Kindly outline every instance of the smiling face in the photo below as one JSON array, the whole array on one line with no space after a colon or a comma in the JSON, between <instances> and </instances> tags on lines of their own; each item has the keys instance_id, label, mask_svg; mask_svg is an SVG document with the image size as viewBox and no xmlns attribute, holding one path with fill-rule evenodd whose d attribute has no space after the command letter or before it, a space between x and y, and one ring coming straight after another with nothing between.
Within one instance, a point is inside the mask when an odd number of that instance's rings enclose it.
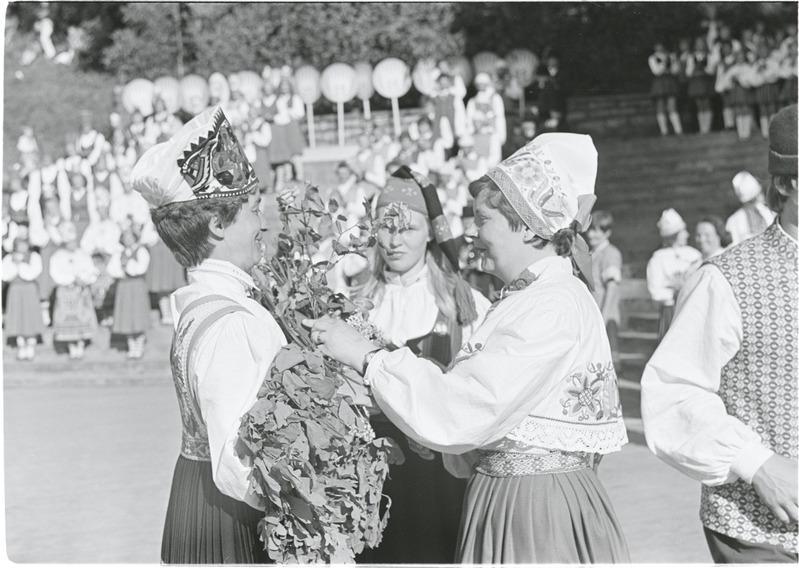
<instances>
[{"instance_id":1,"label":"smiling face","mask_svg":"<svg viewBox=\"0 0 799 568\"><path fill-rule=\"evenodd\" d=\"M233 222L224 229L223 237L216 248L221 253L221 257L243 270L248 271L260 260L262 249L262 234L261 197L259 193L253 192L248 195L247 202L241 208Z\"/></svg>"},{"instance_id":2,"label":"smiling face","mask_svg":"<svg viewBox=\"0 0 799 568\"><path fill-rule=\"evenodd\" d=\"M409 210L409 217L407 226L393 231L387 226L381 223L377 233L378 250L381 257L391 271L400 274L405 274L424 261L427 244L430 239L430 226L425 216L416 211ZM378 212L378 222L383 221L387 207L383 207Z\"/></svg>"},{"instance_id":3,"label":"smiling face","mask_svg":"<svg viewBox=\"0 0 799 568\"><path fill-rule=\"evenodd\" d=\"M701 222L697 224L696 231L696 242L704 258L707 258L715 253L722 247L720 238L714 226L708 222Z\"/></svg>"},{"instance_id":4,"label":"smiling face","mask_svg":"<svg viewBox=\"0 0 799 568\"><path fill-rule=\"evenodd\" d=\"M527 247L523 240L523 231L513 229L508 220L501 211L488 204L489 190L482 190L476 199L474 209L475 216L473 234L475 238L474 249L481 261L481 270L495 275L506 281L515 276L512 266L512 260L520 250Z\"/></svg>"}]
</instances>

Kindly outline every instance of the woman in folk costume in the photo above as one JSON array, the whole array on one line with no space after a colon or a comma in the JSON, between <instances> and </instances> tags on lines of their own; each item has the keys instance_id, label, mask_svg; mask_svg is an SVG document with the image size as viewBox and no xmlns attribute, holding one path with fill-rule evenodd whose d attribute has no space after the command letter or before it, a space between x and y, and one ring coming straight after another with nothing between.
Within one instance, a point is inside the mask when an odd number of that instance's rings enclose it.
<instances>
[{"instance_id":1,"label":"woman in folk costume","mask_svg":"<svg viewBox=\"0 0 799 568\"><path fill-rule=\"evenodd\" d=\"M2 259L2 279L9 284L5 304L4 333L7 338L15 338L17 349L17 360L33 360L37 338L44 333L44 328L37 283L36 281L42 271L42 263L40 255L30 249L30 243L25 239L19 238L15 240L13 252Z\"/></svg>"},{"instance_id":2,"label":"woman in folk costume","mask_svg":"<svg viewBox=\"0 0 799 568\"><path fill-rule=\"evenodd\" d=\"M769 122L778 109L780 95L779 74L779 53L775 50L770 49L766 43L761 43L757 48L757 56L753 66L753 75L755 90L755 100L758 106L761 132L764 138L768 138Z\"/></svg>"},{"instance_id":3,"label":"woman in folk costume","mask_svg":"<svg viewBox=\"0 0 799 568\"><path fill-rule=\"evenodd\" d=\"M305 141L298 122L305 116L305 108L301 98L295 93L289 76L284 76L280 81L276 95L267 96L264 100L264 105L269 106L274 105L275 114L271 125L272 137L270 147L270 161L276 176L275 186L278 191L286 181L294 178L296 174L294 162L302 152L305 146Z\"/></svg>"},{"instance_id":4,"label":"woman in folk costume","mask_svg":"<svg viewBox=\"0 0 799 568\"><path fill-rule=\"evenodd\" d=\"M128 358L138 359L143 356L145 333L150 326L150 300L144 275L147 271L150 259L147 249L140 241L132 226L122 232L116 252L111 256L107 268L108 273L117 280L114 298L113 320L112 333L126 337Z\"/></svg>"},{"instance_id":5,"label":"woman in folk costume","mask_svg":"<svg viewBox=\"0 0 799 568\"><path fill-rule=\"evenodd\" d=\"M764 202L761 185L755 177L747 171L740 171L733 177L732 184L735 194L741 204L741 208L735 211L726 221L725 228L730 234L733 245L738 243L764 231L775 219L776 215Z\"/></svg>"},{"instance_id":6,"label":"woman in folk costume","mask_svg":"<svg viewBox=\"0 0 799 568\"><path fill-rule=\"evenodd\" d=\"M442 212L435 188L425 177L402 167L388 181L376 204L377 218L380 225L377 236L378 244L371 276L360 294L374 304L367 318L379 329L393 348L407 347L415 354L435 362L443 368L451 362L463 343L467 342L490 306L488 300L463 281L458 273L457 247ZM406 457L405 463L392 469L383 490L391 499L390 519L379 547L361 555L357 561L368 563L450 563L454 556L465 483L447 474L440 455L420 446L407 437L382 414L371 419L377 436L390 436L401 445Z\"/></svg>"},{"instance_id":7,"label":"woman in folk costume","mask_svg":"<svg viewBox=\"0 0 799 568\"><path fill-rule=\"evenodd\" d=\"M687 96L696 102L697 118L700 133L706 133L710 132L713 120L713 111L711 105L711 99L714 94L715 67L709 53L706 39L700 36L695 39L693 52L688 57L685 64L685 73L688 79Z\"/></svg>"},{"instance_id":8,"label":"woman in folk costume","mask_svg":"<svg viewBox=\"0 0 799 568\"><path fill-rule=\"evenodd\" d=\"M654 252L647 265L646 276L648 290L652 299L660 305L659 339L664 336L671 322L676 298L695 262L701 259L701 253L687 244L689 236L684 219L673 209L668 209L663 211L657 225L663 247Z\"/></svg>"},{"instance_id":9,"label":"woman in folk costume","mask_svg":"<svg viewBox=\"0 0 799 568\"><path fill-rule=\"evenodd\" d=\"M502 157L501 150L507 135L504 104L501 97L495 90L490 76L486 73L478 73L475 78L474 83L478 91L476 95L469 100L466 107L466 117L474 142L474 148L479 156L486 160L486 165L490 167L499 163Z\"/></svg>"},{"instance_id":10,"label":"woman in folk costume","mask_svg":"<svg viewBox=\"0 0 799 568\"><path fill-rule=\"evenodd\" d=\"M732 242L730 235L725 229L723 221L717 215L709 215L700 219L696 226L695 233L695 240L697 247L701 254L701 259L694 262L690 270L691 274L701 266L705 261L722 253Z\"/></svg>"},{"instance_id":11,"label":"woman in folk costume","mask_svg":"<svg viewBox=\"0 0 799 568\"><path fill-rule=\"evenodd\" d=\"M86 342L92 338L97 328L97 321L91 296L90 285L97 279L97 272L90 256L78 246L78 236L74 224L67 221L62 224L60 231L64 243L51 257L49 267L50 274L56 286L53 311L53 321L54 341L67 343L71 360L83 358Z\"/></svg>"},{"instance_id":12,"label":"woman in folk costume","mask_svg":"<svg viewBox=\"0 0 799 568\"><path fill-rule=\"evenodd\" d=\"M267 557L257 536L258 498L249 492L249 467L239 459L235 449L240 418L252 406L275 355L286 341L274 318L252 297L255 284L248 272L260 258L262 229L258 181L221 108L217 106L193 118L171 139L148 150L133 169L132 186L148 201L158 233L187 271L188 285L176 291L171 298L175 328L171 355L172 369L183 425L181 449L175 469L163 533L161 560L167 563L202 564L266 562Z\"/></svg>"},{"instance_id":13,"label":"woman in folk costume","mask_svg":"<svg viewBox=\"0 0 799 568\"><path fill-rule=\"evenodd\" d=\"M599 455L619 450L626 441L616 379L602 316L586 284L591 275L590 254L579 233L586 227L593 197L598 156L589 135L551 133L540 136L475 182L470 189L476 197L477 238L488 268L507 283L503 293L446 371L404 347L389 353L363 338L346 324L330 317L308 322L313 336L335 359L361 370L378 406L404 433L426 447L449 454L445 458L452 470L469 477L455 560L462 563L551 563L630 562L626 544L612 507L595 471ZM573 273L575 265L585 282Z\"/></svg>"},{"instance_id":14,"label":"woman in folk costume","mask_svg":"<svg viewBox=\"0 0 799 568\"><path fill-rule=\"evenodd\" d=\"M668 53L662 41L655 44L653 53L648 57L648 64L653 77L652 85L650 93L656 104L656 119L662 136L669 134L668 123L670 121L675 134L682 134L682 127L676 104L676 100L678 93L678 83L674 72L674 54Z\"/></svg>"}]
</instances>

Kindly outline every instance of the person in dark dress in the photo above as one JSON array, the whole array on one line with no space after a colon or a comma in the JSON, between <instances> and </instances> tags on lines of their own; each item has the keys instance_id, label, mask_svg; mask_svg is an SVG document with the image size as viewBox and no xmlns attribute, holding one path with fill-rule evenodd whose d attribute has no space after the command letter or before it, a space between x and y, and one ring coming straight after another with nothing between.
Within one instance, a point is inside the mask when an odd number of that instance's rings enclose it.
<instances>
[{"instance_id":1,"label":"person in dark dress","mask_svg":"<svg viewBox=\"0 0 799 568\"><path fill-rule=\"evenodd\" d=\"M446 368L488 309L488 300L461 280L457 272L457 257L451 263L433 236L443 217L431 222L422 191L416 181L392 176L377 201L378 219L385 219L400 207L407 207L409 228L392 233L386 226L379 229L376 260L371 277L361 293L374 304L368 318L381 332L389 343L396 347L407 346L420 355ZM413 442L381 414L371 419L376 436L388 436L398 442L406 456L405 464L393 467L383 490L391 499L389 522L379 546L360 555L358 563L451 563L454 559L458 527L465 488L464 480L453 477L445 468L441 455ZM455 292L456 286L467 293L465 297ZM423 185L433 187L424 178Z\"/></svg>"},{"instance_id":2,"label":"person in dark dress","mask_svg":"<svg viewBox=\"0 0 799 568\"><path fill-rule=\"evenodd\" d=\"M170 357L183 426L180 454L175 467L163 535L161 561L172 564L249 564L269 561L257 531L263 505L249 487L250 467L239 458L236 449L240 418L252 405L275 356L286 340L271 314L253 298L254 281L248 272L261 256L262 223L259 213L258 181L220 106L205 111L185 125L173 138L146 151L132 171L132 186L149 203L157 233L187 270L188 283L170 297L175 329Z\"/></svg>"}]
</instances>

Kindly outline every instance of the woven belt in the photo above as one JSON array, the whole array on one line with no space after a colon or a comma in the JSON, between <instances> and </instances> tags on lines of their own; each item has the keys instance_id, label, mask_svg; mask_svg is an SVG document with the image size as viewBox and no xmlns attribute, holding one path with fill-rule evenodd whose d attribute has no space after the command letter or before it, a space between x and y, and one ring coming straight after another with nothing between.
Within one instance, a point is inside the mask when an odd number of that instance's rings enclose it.
<instances>
[{"instance_id":1,"label":"woven belt","mask_svg":"<svg viewBox=\"0 0 799 568\"><path fill-rule=\"evenodd\" d=\"M475 468L477 472L494 477L511 477L543 474L562 473L592 468L595 463L595 455L591 453L579 452L564 452L556 451L543 454L526 454L484 450L479 450L479 460Z\"/></svg>"}]
</instances>

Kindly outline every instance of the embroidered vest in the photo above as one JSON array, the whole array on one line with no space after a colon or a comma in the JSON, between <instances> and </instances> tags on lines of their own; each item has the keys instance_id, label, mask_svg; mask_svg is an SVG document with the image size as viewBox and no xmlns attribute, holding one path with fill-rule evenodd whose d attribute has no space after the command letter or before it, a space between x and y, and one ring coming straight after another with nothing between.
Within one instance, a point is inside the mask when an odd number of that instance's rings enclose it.
<instances>
[{"instance_id":1,"label":"embroidered vest","mask_svg":"<svg viewBox=\"0 0 799 568\"><path fill-rule=\"evenodd\" d=\"M201 414L197 391L196 378L190 366L196 343L213 323L225 315L238 311L247 311L244 307L232 300L220 295L211 295L199 299L187 306L181 314L177 328L173 338L170 355L171 367L181 415L182 429L181 455L189 459L201 461L211 461L206 424Z\"/></svg>"},{"instance_id":2,"label":"embroidered vest","mask_svg":"<svg viewBox=\"0 0 799 568\"><path fill-rule=\"evenodd\" d=\"M795 460L797 456L797 362L796 345L798 329L795 320L799 282L797 275L797 244L781 230L775 221L766 231L706 262L716 266L730 283L742 315L743 335L740 349L722 370L719 394L729 414L740 420L759 435L764 445L778 454ZM715 531L747 542L771 544L797 550L797 524L784 525L762 502L751 485L739 480L719 487L703 487L700 514L703 525Z\"/></svg>"}]
</instances>

